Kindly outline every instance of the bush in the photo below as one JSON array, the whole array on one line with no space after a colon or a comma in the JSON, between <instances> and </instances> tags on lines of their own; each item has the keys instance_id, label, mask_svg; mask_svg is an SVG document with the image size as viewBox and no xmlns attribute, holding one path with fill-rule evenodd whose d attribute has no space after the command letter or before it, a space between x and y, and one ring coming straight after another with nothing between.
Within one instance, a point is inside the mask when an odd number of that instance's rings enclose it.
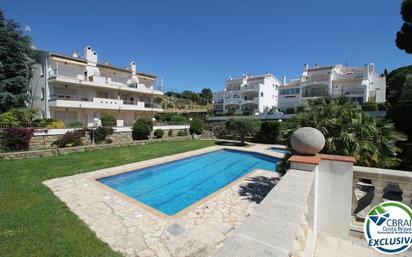
<instances>
[{"instance_id":1,"label":"bush","mask_svg":"<svg viewBox=\"0 0 412 257\"><path fill-rule=\"evenodd\" d=\"M157 138L162 138L164 135L164 131L161 129L156 129L154 132L154 136Z\"/></svg>"},{"instance_id":2,"label":"bush","mask_svg":"<svg viewBox=\"0 0 412 257\"><path fill-rule=\"evenodd\" d=\"M147 140L150 135L151 132L153 127L153 123L151 119L147 117L141 117L143 118L139 118L134 124L132 132L132 136L133 140Z\"/></svg>"},{"instance_id":3,"label":"bush","mask_svg":"<svg viewBox=\"0 0 412 257\"><path fill-rule=\"evenodd\" d=\"M253 114L253 112L251 111L244 111L243 110L242 115L247 116L249 116Z\"/></svg>"},{"instance_id":4,"label":"bush","mask_svg":"<svg viewBox=\"0 0 412 257\"><path fill-rule=\"evenodd\" d=\"M100 126L94 130L90 130L90 139L93 140L93 135L95 143L100 143L106 140L106 137L113 134L113 129L110 127L106 127Z\"/></svg>"},{"instance_id":5,"label":"bush","mask_svg":"<svg viewBox=\"0 0 412 257\"><path fill-rule=\"evenodd\" d=\"M204 128L204 124L203 123L200 119L196 118L194 118L191 123L190 125L190 129L189 130L190 134L195 134L199 135L202 134Z\"/></svg>"},{"instance_id":6,"label":"bush","mask_svg":"<svg viewBox=\"0 0 412 257\"><path fill-rule=\"evenodd\" d=\"M8 122L6 123L16 122L18 121L16 117L10 112L6 112L1 114L0 115L0 122Z\"/></svg>"},{"instance_id":7,"label":"bush","mask_svg":"<svg viewBox=\"0 0 412 257\"><path fill-rule=\"evenodd\" d=\"M168 132L168 136L171 137L173 136L173 130L170 129Z\"/></svg>"},{"instance_id":8,"label":"bush","mask_svg":"<svg viewBox=\"0 0 412 257\"><path fill-rule=\"evenodd\" d=\"M279 140L281 131L281 123L277 121L263 121L261 125L260 130L257 136L257 140L262 143L266 143L273 144L277 142Z\"/></svg>"},{"instance_id":9,"label":"bush","mask_svg":"<svg viewBox=\"0 0 412 257\"><path fill-rule=\"evenodd\" d=\"M407 134L409 141L412 141L412 101L401 101L396 104L391 106L388 110L387 116L390 119L394 122L396 128L401 131Z\"/></svg>"},{"instance_id":10,"label":"bush","mask_svg":"<svg viewBox=\"0 0 412 257\"><path fill-rule=\"evenodd\" d=\"M385 103L380 103L376 104L378 105L378 110L381 111L386 111L387 107L387 104Z\"/></svg>"},{"instance_id":11,"label":"bush","mask_svg":"<svg viewBox=\"0 0 412 257\"><path fill-rule=\"evenodd\" d=\"M58 129L65 128L65 125L63 121L59 120L51 119L47 119L46 121L45 119L45 124L46 128L51 129Z\"/></svg>"},{"instance_id":12,"label":"bush","mask_svg":"<svg viewBox=\"0 0 412 257\"><path fill-rule=\"evenodd\" d=\"M101 125L105 127L109 127L118 125L117 124L117 121L115 117L109 114L104 114L103 116L102 114L101 121Z\"/></svg>"},{"instance_id":13,"label":"bush","mask_svg":"<svg viewBox=\"0 0 412 257\"><path fill-rule=\"evenodd\" d=\"M169 123L170 124L174 125L178 125L187 124L188 122L186 118L182 116L176 115L175 115L171 117Z\"/></svg>"},{"instance_id":14,"label":"bush","mask_svg":"<svg viewBox=\"0 0 412 257\"><path fill-rule=\"evenodd\" d=\"M150 130L154 129L153 128L153 122L152 118L148 117L143 117L139 118L136 122L138 121L145 124L150 127Z\"/></svg>"},{"instance_id":15,"label":"bush","mask_svg":"<svg viewBox=\"0 0 412 257\"><path fill-rule=\"evenodd\" d=\"M54 142L53 143L52 145L56 145L60 148L70 147L82 145L81 137L84 136L85 130L81 129L82 130L78 130L70 131L66 132L62 137Z\"/></svg>"},{"instance_id":16,"label":"bush","mask_svg":"<svg viewBox=\"0 0 412 257\"><path fill-rule=\"evenodd\" d=\"M34 129L14 128L7 128L2 131L1 144L2 149L6 151L10 151L29 150L30 140L34 133Z\"/></svg>"},{"instance_id":17,"label":"bush","mask_svg":"<svg viewBox=\"0 0 412 257\"><path fill-rule=\"evenodd\" d=\"M188 136L188 134L187 130L180 130L177 135L180 136Z\"/></svg>"},{"instance_id":18,"label":"bush","mask_svg":"<svg viewBox=\"0 0 412 257\"><path fill-rule=\"evenodd\" d=\"M364 111L378 111L378 104L375 102L366 102L361 105L361 109Z\"/></svg>"},{"instance_id":19,"label":"bush","mask_svg":"<svg viewBox=\"0 0 412 257\"><path fill-rule=\"evenodd\" d=\"M231 118L225 123L227 133L230 135L235 135L240 137L240 140L242 144L244 144L246 135L247 136L254 136L259 132L261 123L260 120L253 118Z\"/></svg>"}]
</instances>

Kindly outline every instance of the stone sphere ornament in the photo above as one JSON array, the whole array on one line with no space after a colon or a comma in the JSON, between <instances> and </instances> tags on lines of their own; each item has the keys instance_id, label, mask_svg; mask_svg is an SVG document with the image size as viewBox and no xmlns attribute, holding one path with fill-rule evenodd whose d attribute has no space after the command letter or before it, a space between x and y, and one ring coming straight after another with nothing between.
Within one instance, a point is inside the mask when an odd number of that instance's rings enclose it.
<instances>
[{"instance_id":1,"label":"stone sphere ornament","mask_svg":"<svg viewBox=\"0 0 412 257\"><path fill-rule=\"evenodd\" d=\"M325 145L325 139L322 133L318 130L314 128L310 127L303 127L296 130L292 135L290 139L291 140L291 144L294 150L301 154L308 155L314 155L318 153L322 150Z\"/></svg>"}]
</instances>

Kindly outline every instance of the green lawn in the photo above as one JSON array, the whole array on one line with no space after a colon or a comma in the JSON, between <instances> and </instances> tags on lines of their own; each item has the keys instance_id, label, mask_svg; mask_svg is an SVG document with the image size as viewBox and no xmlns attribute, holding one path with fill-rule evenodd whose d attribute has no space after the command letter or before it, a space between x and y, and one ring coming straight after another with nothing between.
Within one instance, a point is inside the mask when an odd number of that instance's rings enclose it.
<instances>
[{"instance_id":1,"label":"green lawn","mask_svg":"<svg viewBox=\"0 0 412 257\"><path fill-rule=\"evenodd\" d=\"M75 153L64 156L10 161L0 161L0 256L44 257L49 256L79 256L83 257L88 256L121 256L119 253L113 252L107 244L99 240L91 230L57 198L51 192L42 182L49 179L130 163L197 149L214 145L214 141L176 141L174 142L165 142L122 148L116 148L83 153Z\"/></svg>"}]
</instances>

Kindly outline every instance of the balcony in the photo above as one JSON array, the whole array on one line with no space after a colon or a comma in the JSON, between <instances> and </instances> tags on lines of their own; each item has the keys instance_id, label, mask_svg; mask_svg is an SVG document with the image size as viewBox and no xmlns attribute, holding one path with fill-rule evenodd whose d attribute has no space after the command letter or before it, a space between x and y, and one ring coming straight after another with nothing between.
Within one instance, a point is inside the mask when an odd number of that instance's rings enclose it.
<instances>
[{"instance_id":1,"label":"balcony","mask_svg":"<svg viewBox=\"0 0 412 257\"><path fill-rule=\"evenodd\" d=\"M242 104L259 104L259 98L257 97L253 98L247 98L242 101Z\"/></svg>"},{"instance_id":2,"label":"balcony","mask_svg":"<svg viewBox=\"0 0 412 257\"><path fill-rule=\"evenodd\" d=\"M251 84L253 85L249 85L241 87L241 91L242 93L245 92L258 92L260 87L260 84Z\"/></svg>"},{"instance_id":3,"label":"balcony","mask_svg":"<svg viewBox=\"0 0 412 257\"><path fill-rule=\"evenodd\" d=\"M49 82L60 82L87 86L98 87L108 89L119 90L131 92L151 94L159 95L163 95L163 91L155 90L153 86L147 85L140 83L132 83L130 78L123 76L116 75L112 75L109 77L99 76L93 75L86 78L83 71L79 69L70 68L58 69L54 69L49 72Z\"/></svg>"},{"instance_id":4,"label":"balcony","mask_svg":"<svg viewBox=\"0 0 412 257\"><path fill-rule=\"evenodd\" d=\"M74 96L70 95L68 96L51 96L49 104L50 107L63 108L73 108L96 109L117 110L140 111L163 111L163 109L159 106L148 103L142 102L134 102L117 99L113 99L93 97L91 98L84 96Z\"/></svg>"}]
</instances>

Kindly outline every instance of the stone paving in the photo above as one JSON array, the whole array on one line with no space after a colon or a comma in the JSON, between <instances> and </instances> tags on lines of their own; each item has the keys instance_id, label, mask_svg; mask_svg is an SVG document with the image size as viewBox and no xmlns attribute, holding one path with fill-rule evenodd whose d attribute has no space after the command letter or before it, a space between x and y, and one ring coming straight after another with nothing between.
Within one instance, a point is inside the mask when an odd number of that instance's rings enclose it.
<instances>
[{"instance_id":1,"label":"stone paving","mask_svg":"<svg viewBox=\"0 0 412 257\"><path fill-rule=\"evenodd\" d=\"M174 216L164 216L157 214L133 200L119 193L101 186L94 178L106 176L111 174L168 161L223 148L221 147L212 147L176 155L113 168L49 180L44 182L53 192L57 196L94 231L99 238L110 245L113 249L122 253L126 256L134 256L147 257L156 256L160 257L173 256L209 256L215 253L221 246L221 242L248 217L258 204L252 197L240 193L244 187L266 178L274 182L272 186L276 183L278 174L262 170L256 170L196 204L188 210ZM256 146L256 152L263 151L260 146Z\"/></svg>"}]
</instances>

